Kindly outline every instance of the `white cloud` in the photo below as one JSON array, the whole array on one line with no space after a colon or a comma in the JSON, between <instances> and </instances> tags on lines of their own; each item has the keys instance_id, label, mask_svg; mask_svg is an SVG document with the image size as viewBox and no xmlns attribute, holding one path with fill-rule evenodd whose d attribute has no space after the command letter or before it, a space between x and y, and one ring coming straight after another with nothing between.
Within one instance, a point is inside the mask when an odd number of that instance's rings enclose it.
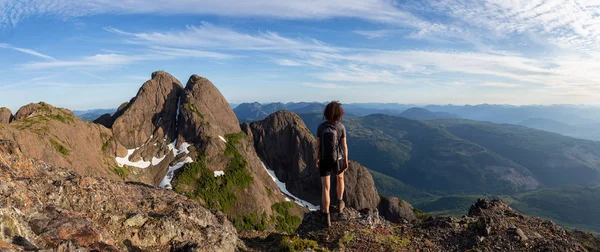
<instances>
[{"instance_id":1,"label":"white cloud","mask_svg":"<svg viewBox=\"0 0 600 252\"><path fill-rule=\"evenodd\" d=\"M212 14L224 16L245 17L268 17L284 19L326 19L339 17L356 18L378 22L406 25L412 27L419 27L426 22L406 11L399 8L393 1L383 0L290 0L286 1L270 0L245 1L229 0L210 1L206 0L191 1L187 0L130 0L126 1L108 0L67 0L37 1L5 0L0 2L0 18L0 26L13 27L22 20L32 16L54 16L63 19L101 14L125 14L146 13L169 14Z\"/></svg>"},{"instance_id":2,"label":"white cloud","mask_svg":"<svg viewBox=\"0 0 600 252\"><path fill-rule=\"evenodd\" d=\"M462 26L475 30L481 30L481 37L488 35L509 38L516 34L534 34L542 37L546 41L564 48L579 50L597 49L600 42L600 30L599 21L600 5L595 1L559 0L549 1L541 0L513 1L489 0L485 1L473 0L452 0L440 1L430 0L428 6L437 11L450 16Z\"/></svg>"},{"instance_id":3,"label":"white cloud","mask_svg":"<svg viewBox=\"0 0 600 252\"><path fill-rule=\"evenodd\" d=\"M522 85L510 83L496 82L487 82L482 84L484 85L483 86L491 87L508 88L512 88L519 87Z\"/></svg>"},{"instance_id":4,"label":"white cloud","mask_svg":"<svg viewBox=\"0 0 600 252\"><path fill-rule=\"evenodd\" d=\"M283 36L273 32L242 33L229 28L217 26L203 22L200 26L189 26L185 29L166 32L151 32L131 33L112 28L108 30L123 37L127 42L143 44L151 48L176 46L184 48L179 50L230 51L237 55L244 55L248 50L268 58L278 55L275 63L279 65L299 67L316 67L315 76L322 81L329 82L408 84L412 83L411 78L433 74L456 73L468 74L466 78L475 81L479 78L487 76L507 78L523 85L535 85L556 88L569 88L583 90L592 88L600 77L600 55L589 56L573 55L566 57L547 57L541 58L529 57L509 51L489 50L484 52L407 50L380 50L340 47L312 39L296 39Z\"/></svg>"},{"instance_id":5,"label":"white cloud","mask_svg":"<svg viewBox=\"0 0 600 252\"><path fill-rule=\"evenodd\" d=\"M34 56L41 58L50 60L54 60L54 58L50 56L46 55L30 49L15 47L8 44L2 43L0 43L0 48L10 49Z\"/></svg>"},{"instance_id":6,"label":"white cloud","mask_svg":"<svg viewBox=\"0 0 600 252\"><path fill-rule=\"evenodd\" d=\"M395 31L387 29L382 29L380 30L358 30L352 31L355 33L365 37L369 39L377 39L387 37L393 34Z\"/></svg>"},{"instance_id":7,"label":"white cloud","mask_svg":"<svg viewBox=\"0 0 600 252\"><path fill-rule=\"evenodd\" d=\"M174 48L158 46L151 46L148 51L161 55L168 56L176 58L206 58L223 60L230 59L239 58L240 56L229 54L214 52L210 51L196 50L190 49Z\"/></svg>"},{"instance_id":8,"label":"white cloud","mask_svg":"<svg viewBox=\"0 0 600 252\"><path fill-rule=\"evenodd\" d=\"M280 59L275 61L276 64L284 66L302 66L305 65L301 63L293 60L285 59Z\"/></svg>"},{"instance_id":9,"label":"white cloud","mask_svg":"<svg viewBox=\"0 0 600 252\"><path fill-rule=\"evenodd\" d=\"M341 86L337 84L329 83L316 83L304 82L306 83L302 83L302 85L311 87L315 88L328 89L342 89L349 88L345 86Z\"/></svg>"},{"instance_id":10,"label":"white cloud","mask_svg":"<svg viewBox=\"0 0 600 252\"><path fill-rule=\"evenodd\" d=\"M259 32L255 34L241 33L225 27L216 26L206 22L202 22L200 26L189 26L184 30L165 32L145 32L137 33L127 32L111 27L105 30L124 36L126 42L133 43L157 46L163 46L193 48L208 48L224 50L267 50L271 51L275 50L279 51L300 50L335 51L333 48L320 41L311 39L306 41L284 37L274 32Z\"/></svg>"},{"instance_id":11,"label":"white cloud","mask_svg":"<svg viewBox=\"0 0 600 252\"><path fill-rule=\"evenodd\" d=\"M45 62L37 62L27 63L20 66L21 69L29 70L42 69L56 68L71 67L112 67L129 64L141 60L148 59L148 56L132 56L116 54L98 54L96 55L82 58L81 60L69 61L60 61L60 60Z\"/></svg>"}]
</instances>

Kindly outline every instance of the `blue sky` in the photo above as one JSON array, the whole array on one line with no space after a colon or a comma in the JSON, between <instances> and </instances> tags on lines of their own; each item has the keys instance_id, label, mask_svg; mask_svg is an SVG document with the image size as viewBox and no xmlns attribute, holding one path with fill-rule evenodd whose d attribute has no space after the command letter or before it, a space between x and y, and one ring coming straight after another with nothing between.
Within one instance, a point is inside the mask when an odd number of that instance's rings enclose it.
<instances>
[{"instance_id":1,"label":"blue sky","mask_svg":"<svg viewBox=\"0 0 600 252\"><path fill-rule=\"evenodd\" d=\"M191 74L208 77L232 103L251 101L295 101L390 102L424 104L598 104L600 96L600 2L591 0L467 1L318 0L287 1L271 0L240 1L142 0L115 1L107 0L72 1L67 0L28 1L0 0L0 105L15 110L26 103L45 101L57 106L73 109L113 108L130 99L155 70L167 70L184 84Z\"/></svg>"}]
</instances>

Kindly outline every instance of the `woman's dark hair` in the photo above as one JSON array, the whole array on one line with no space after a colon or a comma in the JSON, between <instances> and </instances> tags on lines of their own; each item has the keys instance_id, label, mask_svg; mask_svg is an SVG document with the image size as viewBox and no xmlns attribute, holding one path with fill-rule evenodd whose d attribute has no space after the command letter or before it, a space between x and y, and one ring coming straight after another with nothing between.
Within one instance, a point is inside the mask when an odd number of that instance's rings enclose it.
<instances>
[{"instance_id":1,"label":"woman's dark hair","mask_svg":"<svg viewBox=\"0 0 600 252\"><path fill-rule=\"evenodd\" d=\"M328 121L332 123L339 122L342 118L344 114L344 109L343 111L342 104L338 102L340 101L331 101L326 107L323 114L323 119Z\"/></svg>"}]
</instances>

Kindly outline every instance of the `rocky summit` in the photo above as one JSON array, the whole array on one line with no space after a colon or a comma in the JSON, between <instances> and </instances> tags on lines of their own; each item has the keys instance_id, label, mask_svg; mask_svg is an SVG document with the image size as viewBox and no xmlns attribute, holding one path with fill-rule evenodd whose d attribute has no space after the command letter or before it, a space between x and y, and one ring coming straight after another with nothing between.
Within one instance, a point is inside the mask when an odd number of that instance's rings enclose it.
<instances>
[{"instance_id":1,"label":"rocky summit","mask_svg":"<svg viewBox=\"0 0 600 252\"><path fill-rule=\"evenodd\" d=\"M407 251L600 251L600 240L590 234L578 231L567 231L550 221L524 216L500 201L491 201L483 199L474 204L470 210L470 214L461 218L420 216L420 219L404 224L394 224L386 220L375 211L366 209L359 211L348 207L341 212L332 214L332 227L326 228L323 223L323 216L318 212L310 212L305 215L296 235L280 236L272 235L261 240L263 244L253 241L251 248L262 251Z\"/></svg>"},{"instance_id":2,"label":"rocky summit","mask_svg":"<svg viewBox=\"0 0 600 252\"><path fill-rule=\"evenodd\" d=\"M41 162L26 158L19 151L12 142L4 141L0 143L0 242L0 251L29 250L74 251L233 251L243 247L232 224L222 214L205 209L197 203L168 190L159 190L139 184L114 181L107 179L80 175L67 169L53 167Z\"/></svg>"}]
</instances>

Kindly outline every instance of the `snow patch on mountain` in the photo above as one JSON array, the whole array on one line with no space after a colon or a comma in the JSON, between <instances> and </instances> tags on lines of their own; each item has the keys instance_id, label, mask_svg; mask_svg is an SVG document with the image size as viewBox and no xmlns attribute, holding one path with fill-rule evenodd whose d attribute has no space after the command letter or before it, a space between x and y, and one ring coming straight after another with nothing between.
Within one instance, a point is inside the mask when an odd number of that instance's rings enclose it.
<instances>
[{"instance_id":1,"label":"snow patch on mountain","mask_svg":"<svg viewBox=\"0 0 600 252\"><path fill-rule=\"evenodd\" d=\"M311 211L315 211L319 209L320 209L320 207L314 205L295 196L288 191L285 184L278 179L274 171L267 168L265 164L261 162L264 169L266 170L273 180L277 185L282 193L283 194L292 198L296 204L306 207Z\"/></svg>"},{"instance_id":2,"label":"snow patch on mountain","mask_svg":"<svg viewBox=\"0 0 600 252\"><path fill-rule=\"evenodd\" d=\"M191 157L187 157L182 161L177 163L172 166L170 166L165 176L159 185L159 187L167 189L172 189L171 181L172 181L175 171L183 167L185 164L194 162ZM176 139L174 142L168 145L168 147L173 153L174 157L176 157L180 154L184 153L185 154L189 154L190 152L188 148L192 145L186 142L181 143L180 148L175 148L177 141Z\"/></svg>"},{"instance_id":3,"label":"snow patch on mountain","mask_svg":"<svg viewBox=\"0 0 600 252\"><path fill-rule=\"evenodd\" d=\"M227 141L224 137L219 135L219 137L223 142L227 143Z\"/></svg>"},{"instance_id":4,"label":"snow patch on mountain","mask_svg":"<svg viewBox=\"0 0 600 252\"><path fill-rule=\"evenodd\" d=\"M185 164L193 162L192 158L188 157L186 157L183 161L179 162L172 166L170 166L165 176L159 185L159 187L164 188L168 188L166 189L172 188L171 184L174 174L175 171L183 167Z\"/></svg>"},{"instance_id":5,"label":"snow patch on mountain","mask_svg":"<svg viewBox=\"0 0 600 252\"><path fill-rule=\"evenodd\" d=\"M225 174L224 171L214 171L214 177L224 176L223 175Z\"/></svg>"},{"instance_id":6,"label":"snow patch on mountain","mask_svg":"<svg viewBox=\"0 0 600 252\"><path fill-rule=\"evenodd\" d=\"M145 161L142 159L139 161L133 162L129 160L129 158L138 148L134 149L131 149L127 150L127 154L125 157L121 158L122 157L117 157L115 158L117 163L121 168L125 165L139 168L143 169L149 167L151 163L150 161Z\"/></svg>"}]
</instances>

